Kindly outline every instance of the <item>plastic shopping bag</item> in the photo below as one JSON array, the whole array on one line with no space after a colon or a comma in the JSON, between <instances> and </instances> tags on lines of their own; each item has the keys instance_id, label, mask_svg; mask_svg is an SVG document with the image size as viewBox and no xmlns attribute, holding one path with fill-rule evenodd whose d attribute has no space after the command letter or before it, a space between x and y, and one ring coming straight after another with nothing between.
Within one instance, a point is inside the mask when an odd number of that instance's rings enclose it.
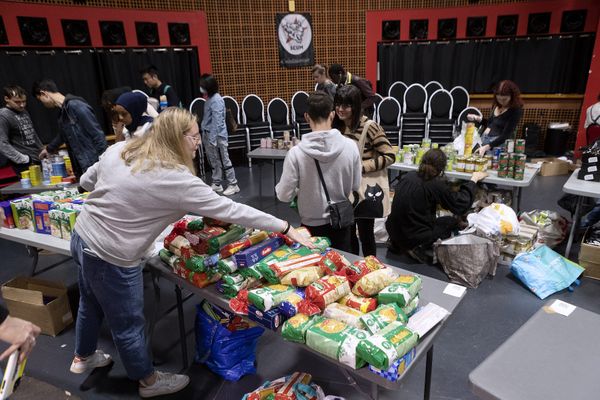
<instances>
[{"instance_id":1,"label":"plastic shopping bag","mask_svg":"<svg viewBox=\"0 0 600 400\"><path fill-rule=\"evenodd\" d=\"M203 309L202 304L198 304L197 308L195 329L196 333L196 352L195 363L205 363L211 371L230 381L238 381L243 375L256 373L255 360L255 353L258 340L264 331L262 327L255 327L232 331L228 330L220 321L216 320Z\"/></svg>"},{"instance_id":2,"label":"plastic shopping bag","mask_svg":"<svg viewBox=\"0 0 600 400\"><path fill-rule=\"evenodd\" d=\"M583 272L584 268L560 255L548 247L544 245L530 252L520 254L515 257L511 265L511 272L533 292L541 299L571 286Z\"/></svg>"},{"instance_id":3,"label":"plastic shopping bag","mask_svg":"<svg viewBox=\"0 0 600 400\"><path fill-rule=\"evenodd\" d=\"M569 224L565 218L560 215L555 211L543 210L533 210L533 211L521 213L519 218L524 223L539 228L537 242L541 243L553 248L562 242L567 236Z\"/></svg>"},{"instance_id":4,"label":"plastic shopping bag","mask_svg":"<svg viewBox=\"0 0 600 400\"><path fill-rule=\"evenodd\" d=\"M465 148L465 144L466 128L467 123L463 121L461 128L461 133L455 138L453 142L453 146L460 156L464 155ZM481 146L482 142L481 137L477 128L473 134L473 148L477 145Z\"/></svg>"},{"instance_id":5,"label":"plastic shopping bag","mask_svg":"<svg viewBox=\"0 0 600 400\"><path fill-rule=\"evenodd\" d=\"M498 234L507 235L518 235L520 226L519 225L519 221L513 209L503 204L498 203L494 203L489 206L484 208L478 213L473 213L468 215L467 218L469 225L474 226L486 235L491 236Z\"/></svg>"}]
</instances>

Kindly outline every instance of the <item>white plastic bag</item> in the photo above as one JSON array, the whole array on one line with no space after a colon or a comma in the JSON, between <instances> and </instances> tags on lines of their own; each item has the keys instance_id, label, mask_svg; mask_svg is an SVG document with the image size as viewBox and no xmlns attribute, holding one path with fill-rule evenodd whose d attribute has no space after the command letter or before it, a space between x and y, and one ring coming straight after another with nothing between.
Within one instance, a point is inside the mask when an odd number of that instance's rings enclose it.
<instances>
[{"instance_id":1,"label":"white plastic bag","mask_svg":"<svg viewBox=\"0 0 600 400\"><path fill-rule=\"evenodd\" d=\"M493 203L489 206L484 208L478 213L473 213L468 215L467 218L469 225L473 226L482 232L487 235L494 235L498 234L507 235L518 235L520 226L519 221L513 209L503 204Z\"/></svg>"},{"instance_id":2,"label":"white plastic bag","mask_svg":"<svg viewBox=\"0 0 600 400\"><path fill-rule=\"evenodd\" d=\"M466 130L466 122L463 122L461 128L461 133L455 138L453 142L453 146L460 156L464 155L465 140ZM474 148L477 144L481 147L482 143L481 137L479 134L479 130L475 129L473 136L473 146Z\"/></svg>"},{"instance_id":3,"label":"white plastic bag","mask_svg":"<svg viewBox=\"0 0 600 400\"><path fill-rule=\"evenodd\" d=\"M375 239L376 243L383 243L383 244L387 243L389 237L385 224L387 217L385 218L375 218L374 223L374 231Z\"/></svg>"}]
</instances>

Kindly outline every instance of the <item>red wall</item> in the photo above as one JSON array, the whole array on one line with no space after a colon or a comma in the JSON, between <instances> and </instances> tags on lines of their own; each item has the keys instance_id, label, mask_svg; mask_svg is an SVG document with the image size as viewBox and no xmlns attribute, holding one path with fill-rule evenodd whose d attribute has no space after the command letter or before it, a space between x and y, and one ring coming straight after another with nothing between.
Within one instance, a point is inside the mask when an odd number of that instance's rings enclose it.
<instances>
[{"instance_id":1,"label":"red wall","mask_svg":"<svg viewBox=\"0 0 600 400\"><path fill-rule=\"evenodd\" d=\"M52 46L46 47L67 47L64 40L61 23L61 19L78 19L87 21L91 39L91 47L105 47L102 42L99 24L99 20L116 21L123 21L125 30L127 46L116 46L119 47L139 47L135 29L135 22L153 22L158 23L160 42L160 47L170 47L170 41L167 23L189 23L191 45L198 48L200 70L204 73L212 72L210 57L207 21L206 15L203 11L189 12L173 12L83 7L66 6L39 5L27 3L0 2L1 13L7 33L10 47L32 47L23 44L16 16L46 17L52 40ZM141 47L152 47L145 45Z\"/></svg>"}]
</instances>

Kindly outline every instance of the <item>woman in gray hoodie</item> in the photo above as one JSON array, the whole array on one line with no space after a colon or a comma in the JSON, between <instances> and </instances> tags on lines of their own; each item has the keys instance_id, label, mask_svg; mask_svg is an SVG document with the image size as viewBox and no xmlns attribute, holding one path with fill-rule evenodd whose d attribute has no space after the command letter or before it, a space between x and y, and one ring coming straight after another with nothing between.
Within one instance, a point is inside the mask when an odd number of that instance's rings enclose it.
<instances>
[{"instance_id":1,"label":"woman in gray hoodie","mask_svg":"<svg viewBox=\"0 0 600 400\"><path fill-rule=\"evenodd\" d=\"M302 225L308 228L312 235L329 237L333 247L345 251L351 252L351 236L354 225L340 229L335 229L330 225L327 201L314 159L319 162L330 199L334 203L346 200L352 191L357 191L360 185L362 166L357 146L352 140L344 137L339 130L330 128L333 118L333 100L324 92L313 92L308 99L308 108L304 118L309 122L312 132L304 135L299 145L291 149L285 159L281 178L275 189L279 201L290 202L297 196L298 208Z\"/></svg>"}]
</instances>

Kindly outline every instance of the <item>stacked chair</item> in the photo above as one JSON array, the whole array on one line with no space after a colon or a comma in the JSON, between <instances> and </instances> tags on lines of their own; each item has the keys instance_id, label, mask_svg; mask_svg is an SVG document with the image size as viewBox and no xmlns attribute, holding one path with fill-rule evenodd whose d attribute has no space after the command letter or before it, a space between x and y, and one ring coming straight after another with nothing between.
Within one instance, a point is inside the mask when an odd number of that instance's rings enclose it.
<instances>
[{"instance_id":1,"label":"stacked chair","mask_svg":"<svg viewBox=\"0 0 600 400\"><path fill-rule=\"evenodd\" d=\"M452 118L453 100L451 93L443 89L439 89L430 96L428 104L427 129L428 138L434 143L438 143L442 145L452 142L454 138L454 122Z\"/></svg>"},{"instance_id":2,"label":"stacked chair","mask_svg":"<svg viewBox=\"0 0 600 400\"><path fill-rule=\"evenodd\" d=\"M264 109L264 104L260 97L255 94L249 94L242 100L242 121L243 125L246 130L246 137L248 152L260 146L261 139L271 137L271 131L270 124L265 120ZM251 162L249 159L249 164L251 167Z\"/></svg>"},{"instance_id":3,"label":"stacked chair","mask_svg":"<svg viewBox=\"0 0 600 400\"><path fill-rule=\"evenodd\" d=\"M395 98L399 103L401 107L401 109L403 109L404 99L404 93L406 92L407 86L406 84L400 81L397 81L391 85L388 91L388 96L391 97Z\"/></svg>"},{"instance_id":4,"label":"stacked chair","mask_svg":"<svg viewBox=\"0 0 600 400\"><path fill-rule=\"evenodd\" d=\"M424 86L416 83L409 86L404 93L403 106L403 111L401 121L401 128L400 141L401 145L408 144L420 144L425 136L426 128L426 121L427 93Z\"/></svg>"},{"instance_id":5,"label":"stacked chair","mask_svg":"<svg viewBox=\"0 0 600 400\"><path fill-rule=\"evenodd\" d=\"M292 121L296 129L297 137L300 138L305 133L310 133L310 127L308 123L304 118L304 114L307 110L308 106L307 103L308 97L308 93L302 91L298 91L293 95L291 99L292 117Z\"/></svg>"},{"instance_id":6,"label":"stacked chair","mask_svg":"<svg viewBox=\"0 0 600 400\"><path fill-rule=\"evenodd\" d=\"M224 102L225 102L226 112L229 112L233 117L237 125L237 129L235 133L229 135L228 140L229 144L228 145L229 150L237 150L242 149L248 151L248 147L246 135L246 129L242 124L240 118L240 108L237 102L233 97L229 96L223 96Z\"/></svg>"},{"instance_id":7,"label":"stacked chair","mask_svg":"<svg viewBox=\"0 0 600 400\"><path fill-rule=\"evenodd\" d=\"M204 98L199 97L194 99L190 105L189 111L196 116L199 126L203 119L204 112L204 108L206 101ZM203 145L202 140L198 146L198 155L197 159L198 165L198 171L199 175L203 180L205 177L205 163Z\"/></svg>"},{"instance_id":8,"label":"stacked chair","mask_svg":"<svg viewBox=\"0 0 600 400\"><path fill-rule=\"evenodd\" d=\"M294 132L296 127L290 123L289 110L287 103L283 99L276 97L269 102L267 106L267 118L270 126L271 138L276 139L283 138L283 132L287 131Z\"/></svg>"},{"instance_id":9,"label":"stacked chair","mask_svg":"<svg viewBox=\"0 0 600 400\"><path fill-rule=\"evenodd\" d=\"M402 111L400 104L394 97L385 97L378 105L376 113L376 119L385 132L388 139L392 145L398 146L400 142L400 123Z\"/></svg>"}]
</instances>

